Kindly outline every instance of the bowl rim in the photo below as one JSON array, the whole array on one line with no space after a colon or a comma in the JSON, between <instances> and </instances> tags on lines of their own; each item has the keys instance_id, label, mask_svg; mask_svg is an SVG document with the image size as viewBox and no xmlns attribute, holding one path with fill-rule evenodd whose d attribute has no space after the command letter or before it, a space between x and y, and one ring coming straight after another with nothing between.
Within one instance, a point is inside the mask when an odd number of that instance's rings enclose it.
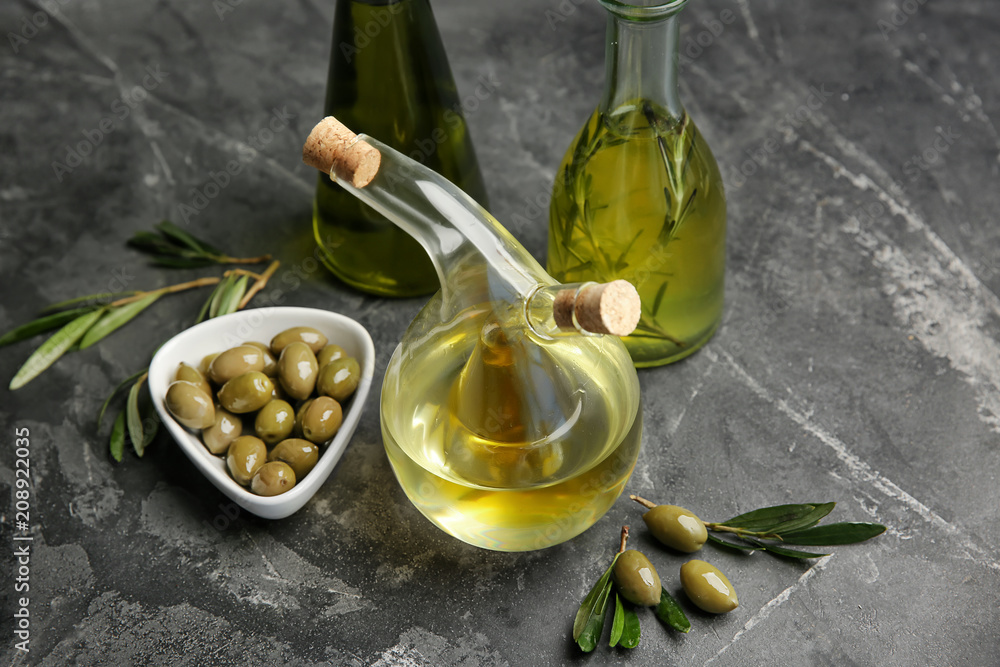
<instances>
[{"instance_id":1,"label":"bowl rim","mask_svg":"<svg viewBox=\"0 0 1000 667\"><path fill-rule=\"evenodd\" d=\"M324 483L341 457L360 420L373 382L375 365L374 345L368 331L354 319L342 314L315 308L291 306L273 306L245 310L204 321L178 333L159 348L149 366L149 389L155 410L181 449L201 473L229 498L251 513L266 519L284 518L301 508ZM182 348L194 341L196 350L208 347L207 341L219 340L212 350L220 352L240 343L260 339L263 335L260 330L275 332L266 336L268 341L277 333L293 326L312 326L323 332L330 342L361 351L357 356L361 377L357 388L344 412L341 427L331 440L322 445L321 454L314 469L287 493L269 497L256 495L235 482L225 470L224 458L209 452L196 433L180 425L165 407L164 397L180 362L187 362L197 367L206 352L196 359L198 352L184 354ZM351 337L350 345L345 346L344 335Z\"/></svg>"}]
</instances>

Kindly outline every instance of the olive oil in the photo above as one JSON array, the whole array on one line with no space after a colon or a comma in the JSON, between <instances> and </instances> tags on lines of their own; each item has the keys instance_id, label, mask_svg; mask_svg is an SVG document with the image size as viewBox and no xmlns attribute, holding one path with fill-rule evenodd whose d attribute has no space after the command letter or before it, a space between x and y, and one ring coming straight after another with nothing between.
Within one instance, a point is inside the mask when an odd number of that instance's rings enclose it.
<instances>
[{"instance_id":1,"label":"olive oil","mask_svg":"<svg viewBox=\"0 0 1000 667\"><path fill-rule=\"evenodd\" d=\"M378 136L391 146L444 176L486 207L485 189L446 56L428 0L337 0L324 114L334 116L358 131ZM314 204L313 229L323 263L341 280L359 289L384 296L409 296L432 293L440 286L432 263L418 243L394 224L320 174Z\"/></svg>"},{"instance_id":2,"label":"olive oil","mask_svg":"<svg viewBox=\"0 0 1000 667\"><path fill-rule=\"evenodd\" d=\"M392 370L406 363L401 347L391 359L382 395L383 438L392 467L407 497L428 519L449 534L477 546L506 552L544 548L572 538L596 522L618 498L635 465L641 442L641 412L629 400L639 401L633 378L622 376L620 363L629 361L621 346L605 346L596 338L581 336L545 341L527 333L513 344L490 318L472 318L441 331L437 340L427 342L419 359L409 359L404 386Z\"/></svg>"},{"instance_id":3,"label":"olive oil","mask_svg":"<svg viewBox=\"0 0 1000 667\"><path fill-rule=\"evenodd\" d=\"M605 282L621 277L635 284L642 301L642 318L634 334L623 339L636 366L657 365L677 360L694 352L710 338L721 320L724 280L726 207L721 177L712 154L689 116L674 117L639 99L607 113L596 111L572 144L559 169L549 217L548 271L562 282L593 280Z\"/></svg>"}]
</instances>

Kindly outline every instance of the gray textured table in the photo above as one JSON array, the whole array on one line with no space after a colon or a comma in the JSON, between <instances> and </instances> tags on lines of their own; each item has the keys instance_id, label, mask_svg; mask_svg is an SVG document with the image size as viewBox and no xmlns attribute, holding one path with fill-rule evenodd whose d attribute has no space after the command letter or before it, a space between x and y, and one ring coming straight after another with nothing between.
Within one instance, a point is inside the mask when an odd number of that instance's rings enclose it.
<instances>
[{"instance_id":1,"label":"gray textured table","mask_svg":"<svg viewBox=\"0 0 1000 667\"><path fill-rule=\"evenodd\" d=\"M675 366L641 372L646 430L643 453L626 491L680 503L716 520L766 504L837 500L836 519L882 521L888 533L810 564L706 551L738 586L741 608L718 619L692 611L693 631L685 636L669 633L645 614L641 647L629 652L599 647L591 664L982 665L998 663L1000 416L1000 247L996 68L1000 9L988 2L809 2L692 1L683 22L683 99L713 148L726 176L730 219L726 316L718 335L701 353ZM112 466L94 420L100 400L121 378L146 363L158 342L184 328L205 294L173 296L94 349L66 357L40 379L15 393L0 389L0 514L3 522L2 655L23 664L571 665L584 660L569 639L575 607L612 554L620 524L641 525L636 508L624 498L591 530L561 547L517 556L476 550L444 535L414 511L396 485L381 446L375 393L347 454L317 497L291 518L277 523L220 513L226 502L162 432L145 457ZM333 8L331 2L54 0L38 5L23 0L0 5L5 44L0 53L0 264L3 331L28 320L42 304L125 284L148 288L205 272L160 271L122 243L131 233L190 206L227 162L257 143L247 167L193 218L204 236L242 253L271 247L284 264L277 279L289 303L337 310L359 319L375 336L379 374L421 300L387 301L358 295L332 281L313 263L309 221L313 173L299 162L300 143L320 113ZM447 2L434 4L461 94L470 95L481 76L495 81L495 91L468 116L496 214L535 253L543 257L547 215L538 211L564 149L599 97L603 73L604 12L592 2ZM14 429L27 427L31 444L30 654L15 650ZM0 376L5 384L34 346L23 343L0 351ZM657 549L636 531L672 589L681 559ZM67 152L83 141L93 147L72 166Z\"/></svg>"}]
</instances>

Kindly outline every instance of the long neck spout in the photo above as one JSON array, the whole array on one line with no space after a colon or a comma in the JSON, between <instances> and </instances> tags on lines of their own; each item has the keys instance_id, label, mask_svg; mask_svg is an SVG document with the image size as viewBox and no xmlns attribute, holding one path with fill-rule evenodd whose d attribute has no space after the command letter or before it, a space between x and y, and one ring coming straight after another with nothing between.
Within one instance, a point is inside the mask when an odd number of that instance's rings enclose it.
<instances>
[{"instance_id":1,"label":"long neck spout","mask_svg":"<svg viewBox=\"0 0 1000 667\"><path fill-rule=\"evenodd\" d=\"M371 181L359 188L346 179L336 181L352 194L392 221L418 241L428 253L437 271L446 305L452 308L478 304L484 301L499 300L514 302L525 297L541 283L552 283L551 278L521 245L483 208L447 179L371 137L361 134L357 138L381 153L381 164Z\"/></svg>"}]
</instances>

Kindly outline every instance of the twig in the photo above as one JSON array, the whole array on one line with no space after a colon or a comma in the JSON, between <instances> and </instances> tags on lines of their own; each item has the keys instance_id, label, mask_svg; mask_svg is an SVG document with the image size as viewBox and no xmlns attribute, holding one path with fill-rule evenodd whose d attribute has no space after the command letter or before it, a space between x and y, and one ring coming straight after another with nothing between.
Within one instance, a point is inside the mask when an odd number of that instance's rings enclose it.
<instances>
[{"instance_id":1,"label":"twig","mask_svg":"<svg viewBox=\"0 0 1000 667\"><path fill-rule=\"evenodd\" d=\"M114 301L108 305L111 307L116 307L140 300L151 294L157 293L159 294L174 293L208 285L217 284L221 279L217 277L206 277L150 291L139 291L131 296Z\"/></svg>"},{"instance_id":2,"label":"twig","mask_svg":"<svg viewBox=\"0 0 1000 667\"><path fill-rule=\"evenodd\" d=\"M262 274L260 274L256 281L247 291L237 308L241 309L246 306L249 302L259 291L265 287L268 281L273 275L280 265L280 261L273 261Z\"/></svg>"}]
</instances>

